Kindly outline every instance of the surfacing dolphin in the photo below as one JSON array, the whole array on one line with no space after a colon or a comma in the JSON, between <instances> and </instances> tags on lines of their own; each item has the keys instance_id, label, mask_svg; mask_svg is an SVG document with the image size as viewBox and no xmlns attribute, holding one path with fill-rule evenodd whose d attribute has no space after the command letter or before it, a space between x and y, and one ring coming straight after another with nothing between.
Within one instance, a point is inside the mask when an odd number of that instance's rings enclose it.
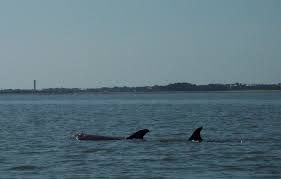
<instances>
[{"instance_id":1,"label":"surfacing dolphin","mask_svg":"<svg viewBox=\"0 0 281 179\"><path fill-rule=\"evenodd\" d=\"M244 138L243 140L241 139L228 139L226 140L216 139L214 140L205 140L203 141L210 143L208 142L217 143L239 143L241 144L245 142ZM196 129L191 136L190 135L189 141L196 142L202 142L203 140L200 134L200 133L203 128L204 127L200 127ZM251 140L252 139L247 139L247 141Z\"/></svg>"},{"instance_id":2,"label":"surfacing dolphin","mask_svg":"<svg viewBox=\"0 0 281 179\"><path fill-rule=\"evenodd\" d=\"M134 133L128 137L118 137L106 136L94 135L86 134L82 133L76 134L73 136L78 140L93 140L97 141L102 140L115 140L132 139L143 139L144 135L150 131L147 129L143 129L141 130L140 130Z\"/></svg>"},{"instance_id":3,"label":"surfacing dolphin","mask_svg":"<svg viewBox=\"0 0 281 179\"><path fill-rule=\"evenodd\" d=\"M200 127L196 129L193 133L189 139L189 141L196 142L202 142L203 138L202 140L201 135L200 133L203 128L204 127Z\"/></svg>"}]
</instances>

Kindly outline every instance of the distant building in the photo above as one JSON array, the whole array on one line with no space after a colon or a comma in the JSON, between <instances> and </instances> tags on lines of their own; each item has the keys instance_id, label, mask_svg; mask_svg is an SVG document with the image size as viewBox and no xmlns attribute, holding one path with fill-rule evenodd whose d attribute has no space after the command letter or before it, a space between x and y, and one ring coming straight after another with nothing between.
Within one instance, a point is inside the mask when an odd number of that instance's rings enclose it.
<instances>
[{"instance_id":1,"label":"distant building","mask_svg":"<svg viewBox=\"0 0 281 179\"><path fill-rule=\"evenodd\" d=\"M33 90L36 91L36 80L34 80L33 86Z\"/></svg>"}]
</instances>

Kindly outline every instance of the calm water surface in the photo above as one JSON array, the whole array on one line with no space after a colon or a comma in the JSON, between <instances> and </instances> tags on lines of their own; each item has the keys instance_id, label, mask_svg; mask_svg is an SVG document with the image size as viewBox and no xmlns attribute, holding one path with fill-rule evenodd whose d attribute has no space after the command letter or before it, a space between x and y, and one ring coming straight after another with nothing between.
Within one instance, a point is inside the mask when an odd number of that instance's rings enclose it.
<instances>
[{"instance_id":1,"label":"calm water surface","mask_svg":"<svg viewBox=\"0 0 281 179\"><path fill-rule=\"evenodd\" d=\"M281 92L215 92L209 93L116 94L83 95L0 95L0 178L29 178L67 178L163 178L281 178ZM109 141L77 141L71 137L74 133L81 132L104 135L117 136L128 136L132 133L145 127L152 131L145 136L145 141L133 140ZM202 133L204 141L200 143L193 143L186 141L196 127L204 126Z\"/></svg>"}]
</instances>

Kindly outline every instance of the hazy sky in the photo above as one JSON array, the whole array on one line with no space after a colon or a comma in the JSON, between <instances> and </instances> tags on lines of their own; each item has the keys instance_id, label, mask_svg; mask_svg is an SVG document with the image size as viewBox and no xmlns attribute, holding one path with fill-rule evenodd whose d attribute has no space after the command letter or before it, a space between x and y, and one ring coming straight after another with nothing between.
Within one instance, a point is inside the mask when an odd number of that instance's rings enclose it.
<instances>
[{"instance_id":1,"label":"hazy sky","mask_svg":"<svg viewBox=\"0 0 281 179\"><path fill-rule=\"evenodd\" d=\"M189 82L198 84L239 82L246 83L281 83L281 0L98 0L0 0L0 88L33 88L33 79L37 80L38 88L59 87L79 87L83 88L109 86L138 86L179 82Z\"/></svg>"}]
</instances>

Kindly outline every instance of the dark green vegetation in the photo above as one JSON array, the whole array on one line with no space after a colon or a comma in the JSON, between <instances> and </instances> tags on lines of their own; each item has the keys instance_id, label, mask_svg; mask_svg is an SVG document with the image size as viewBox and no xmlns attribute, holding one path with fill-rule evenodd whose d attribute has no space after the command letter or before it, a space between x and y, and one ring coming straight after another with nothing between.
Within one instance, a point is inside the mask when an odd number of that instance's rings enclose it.
<instances>
[{"instance_id":1,"label":"dark green vegetation","mask_svg":"<svg viewBox=\"0 0 281 179\"><path fill-rule=\"evenodd\" d=\"M100 93L123 92L165 92L188 91L233 91L240 90L238 91L245 90L281 90L281 83L277 84L260 84L250 85L238 83L230 84L217 84L199 85L188 83L175 83L171 84L162 86L158 85L151 86L135 87L126 87L128 86L120 87L113 87L91 88L84 89L78 88L49 88L37 90L29 89L4 89L0 90L0 94L34 94L32 93L41 94L60 94L83 93Z\"/></svg>"}]
</instances>

